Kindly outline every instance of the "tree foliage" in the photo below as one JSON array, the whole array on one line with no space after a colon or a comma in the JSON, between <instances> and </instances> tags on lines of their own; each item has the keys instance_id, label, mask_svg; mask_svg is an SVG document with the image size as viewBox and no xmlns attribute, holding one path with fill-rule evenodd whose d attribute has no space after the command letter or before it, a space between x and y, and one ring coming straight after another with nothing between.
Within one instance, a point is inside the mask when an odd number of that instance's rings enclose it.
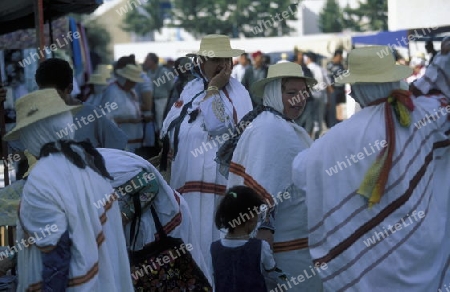
<instances>
[{"instance_id":1,"label":"tree foliage","mask_svg":"<svg viewBox=\"0 0 450 292\"><path fill-rule=\"evenodd\" d=\"M343 29L343 13L337 1L338 0L327 0L327 1L323 9L319 15L319 27L323 33L341 32Z\"/></svg>"},{"instance_id":2,"label":"tree foliage","mask_svg":"<svg viewBox=\"0 0 450 292\"><path fill-rule=\"evenodd\" d=\"M138 35L144 36L151 32L156 31L161 32L161 28L163 27L163 18L161 5L161 1L149 1L145 3L138 5L132 5L130 10L125 14L121 28L125 31L129 32L133 32Z\"/></svg>"},{"instance_id":3,"label":"tree foliage","mask_svg":"<svg viewBox=\"0 0 450 292\"><path fill-rule=\"evenodd\" d=\"M347 6L344 10L344 14L346 19L351 22L346 25L356 24L356 27L350 27L357 31L367 31L388 30L388 5L387 0L364 0L364 2L359 1L359 7L353 9Z\"/></svg>"},{"instance_id":4,"label":"tree foliage","mask_svg":"<svg viewBox=\"0 0 450 292\"><path fill-rule=\"evenodd\" d=\"M299 0L261 0L257 1L251 0L239 0L231 2L226 0L173 0L174 6L172 10L174 22L174 26L183 28L197 37L207 34L213 34L218 33L227 35L231 37L237 37L241 35L248 37L275 36L289 34L293 29L287 25L286 20L296 20Z\"/></svg>"},{"instance_id":5,"label":"tree foliage","mask_svg":"<svg viewBox=\"0 0 450 292\"><path fill-rule=\"evenodd\" d=\"M344 29L349 29L353 31L367 31L388 30L387 5L387 0L368 0L358 1L358 8L352 8L348 5L342 9L339 5L337 0L327 0L327 1L322 11L319 16L319 26L323 32L340 32Z\"/></svg>"},{"instance_id":6,"label":"tree foliage","mask_svg":"<svg viewBox=\"0 0 450 292\"><path fill-rule=\"evenodd\" d=\"M91 51L96 53L102 57L102 62L106 63L112 60L112 53L107 49L111 41L111 37L108 31L101 25L97 21L92 21L88 23L87 22L86 26L86 37Z\"/></svg>"}]
</instances>

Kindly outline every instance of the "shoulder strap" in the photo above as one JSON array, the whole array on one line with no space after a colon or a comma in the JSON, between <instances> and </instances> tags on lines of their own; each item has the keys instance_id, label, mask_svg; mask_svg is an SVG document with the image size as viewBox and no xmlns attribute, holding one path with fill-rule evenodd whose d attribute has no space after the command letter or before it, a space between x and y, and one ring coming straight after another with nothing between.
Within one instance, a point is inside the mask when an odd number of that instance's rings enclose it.
<instances>
[{"instance_id":1,"label":"shoulder strap","mask_svg":"<svg viewBox=\"0 0 450 292\"><path fill-rule=\"evenodd\" d=\"M224 142L224 143L219 149L217 153L215 161L219 164L219 172L228 179L229 167L231 162L234 151L240 138L242 134L245 130L248 125L258 116L263 112L268 111L276 115L281 117L289 122L289 119L282 114L277 111L272 107L268 106L259 105L251 111L244 116L238 124L233 133L232 138Z\"/></svg>"},{"instance_id":2,"label":"shoulder strap","mask_svg":"<svg viewBox=\"0 0 450 292\"><path fill-rule=\"evenodd\" d=\"M167 237L167 234L166 234L162 225L157 214L153 204L152 204L150 208L151 209L151 213L156 227L158 233L160 237L160 239Z\"/></svg>"},{"instance_id":3,"label":"shoulder strap","mask_svg":"<svg viewBox=\"0 0 450 292\"><path fill-rule=\"evenodd\" d=\"M180 128L183 121L187 114L188 109L192 107L192 104L195 99L202 94L206 90L203 90L198 93L187 103L183 107L181 111L179 116L171 122L167 130L167 132L163 139L163 151L160 166L160 171L165 171L167 167L167 155L170 147L169 138L169 134L171 130L175 128L174 137L174 150L173 157L175 157L178 151L179 135Z\"/></svg>"}]
</instances>

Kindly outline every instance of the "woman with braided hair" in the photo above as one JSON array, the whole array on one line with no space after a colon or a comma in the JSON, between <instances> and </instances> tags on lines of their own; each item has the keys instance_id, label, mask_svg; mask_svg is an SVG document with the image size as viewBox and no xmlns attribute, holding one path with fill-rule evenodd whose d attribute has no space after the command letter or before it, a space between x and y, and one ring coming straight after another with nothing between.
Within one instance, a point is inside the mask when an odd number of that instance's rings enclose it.
<instances>
[{"instance_id":1,"label":"woman with braided hair","mask_svg":"<svg viewBox=\"0 0 450 292\"><path fill-rule=\"evenodd\" d=\"M111 291L120 292L133 290L126 248L118 202L111 202L98 206L93 204L114 191L110 181L111 177L106 169L103 158L90 142L73 142L73 132L69 132L66 140L58 140L58 133L69 123L73 123L72 113L82 106L67 106L54 88L36 91L19 99L16 105L17 113L17 124L4 138L5 140L20 139L30 153L39 159L27 178L20 203L17 236L17 245L11 248L18 254L19 291Z\"/></svg>"}]
</instances>

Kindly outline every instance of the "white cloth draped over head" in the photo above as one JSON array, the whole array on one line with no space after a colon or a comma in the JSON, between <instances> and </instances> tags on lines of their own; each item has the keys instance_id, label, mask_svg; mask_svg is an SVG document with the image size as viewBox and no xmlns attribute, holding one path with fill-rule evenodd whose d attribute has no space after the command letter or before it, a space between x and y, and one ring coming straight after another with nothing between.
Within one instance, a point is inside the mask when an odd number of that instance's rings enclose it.
<instances>
[{"instance_id":1,"label":"white cloth draped over head","mask_svg":"<svg viewBox=\"0 0 450 292\"><path fill-rule=\"evenodd\" d=\"M263 105L265 106L269 106L273 108L279 112L282 113L284 112L284 106L282 100L282 79L276 79L270 82L269 82L265 85L263 97Z\"/></svg>"},{"instance_id":2,"label":"white cloth draped over head","mask_svg":"<svg viewBox=\"0 0 450 292\"><path fill-rule=\"evenodd\" d=\"M352 84L352 97L363 107L367 106L371 103L378 99L388 97L390 93L394 90L401 88L401 81L396 82L380 83L360 83Z\"/></svg>"},{"instance_id":3,"label":"white cloth draped over head","mask_svg":"<svg viewBox=\"0 0 450 292\"><path fill-rule=\"evenodd\" d=\"M413 83L418 88L426 95L431 89L437 89L441 91L446 97L450 99L450 53L447 53L447 55L443 55L439 52L434 58L432 63L428 66L425 72L425 75Z\"/></svg>"},{"instance_id":4,"label":"white cloth draped over head","mask_svg":"<svg viewBox=\"0 0 450 292\"><path fill-rule=\"evenodd\" d=\"M384 193L379 203L368 209L367 199L356 193L369 169L382 149L381 141L386 140L385 117L385 103L364 108L349 119L335 126L308 149L299 153L293 162L293 182L306 193L306 201L308 208L309 245L312 258L318 263L326 263L328 268L320 273L324 282L324 291L436 291L450 282L448 267L450 256L448 241L450 229L448 222L450 203L448 193L447 178L441 178L448 174L448 162L444 168L438 160L450 156L444 152L447 141L444 126L448 117L441 115L435 120L418 125L418 121L434 115L441 105L437 100L424 97L412 99L415 108L411 115L411 126L402 128L394 116L396 146L393 155L393 161ZM374 84L361 85L357 87L356 96L365 106L375 98L386 97L385 89L392 85L383 85L371 96L368 90Z\"/></svg>"},{"instance_id":5,"label":"white cloth draped over head","mask_svg":"<svg viewBox=\"0 0 450 292\"><path fill-rule=\"evenodd\" d=\"M48 143L57 141L59 138L60 140L62 135L66 139L74 139L74 132L67 129L68 125L73 124L73 117L71 112L66 112L49 117L29 125L24 128L20 131L20 139L24 145L27 150L35 157L39 157L42 146ZM64 131L65 130L64 134L60 131ZM69 135L65 135L66 133Z\"/></svg>"},{"instance_id":6,"label":"white cloth draped over head","mask_svg":"<svg viewBox=\"0 0 450 292\"><path fill-rule=\"evenodd\" d=\"M108 179L102 177L89 167L82 169L76 166L60 153L53 153L48 156L41 158L31 172L24 187L20 205L20 217L21 222L17 224L17 242L26 242L28 237L24 233L23 227L34 238L36 243L28 247L18 244L17 249L21 249L18 256L18 266L19 280L18 291L28 291L29 286L42 281L42 252L47 252L53 249L58 242L62 234L67 230L71 240L71 255L69 273L69 286L66 291L73 292L108 291L114 292L133 291L130 273L129 263L119 207L117 202L108 203L104 201L112 193L113 189ZM48 139L41 139L39 143L49 142ZM48 136L50 131L55 128L45 129ZM30 146L33 141L27 140ZM37 132L35 138L40 139Z\"/></svg>"},{"instance_id":7,"label":"white cloth draped over head","mask_svg":"<svg viewBox=\"0 0 450 292\"><path fill-rule=\"evenodd\" d=\"M202 252L197 241L197 237L192 227L191 215L187 204L183 198L169 186L155 167L147 161L140 157L132 153L119 150L103 148L98 148L98 150L105 160L106 168L114 179L112 185L116 188L126 183L143 170L154 173L159 185L159 191L154 202L155 209L162 225L174 225L168 235L175 237L182 238L185 244L191 244L194 249L190 251L194 259L212 284L212 275L206 266ZM141 216L142 220L136 241L136 250L142 249L143 246L154 241L157 230L149 208ZM125 237L129 247L130 231L131 222L125 227ZM182 221L175 225L176 220Z\"/></svg>"},{"instance_id":8,"label":"white cloth draped over head","mask_svg":"<svg viewBox=\"0 0 450 292\"><path fill-rule=\"evenodd\" d=\"M284 105L282 99L282 79L280 78L267 83L265 86L263 97L263 106L269 106L273 108L277 111L282 114L284 113ZM310 138L309 136L302 127L295 123L292 123L291 127L292 126L297 134L307 146L310 144Z\"/></svg>"}]
</instances>

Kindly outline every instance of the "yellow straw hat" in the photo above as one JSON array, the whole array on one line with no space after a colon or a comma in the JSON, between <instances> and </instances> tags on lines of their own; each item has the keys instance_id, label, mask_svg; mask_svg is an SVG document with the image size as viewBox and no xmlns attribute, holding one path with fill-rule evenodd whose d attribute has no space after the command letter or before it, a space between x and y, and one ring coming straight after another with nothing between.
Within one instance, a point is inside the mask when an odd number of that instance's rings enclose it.
<instances>
[{"instance_id":1,"label":"yellow straw hat","mask_svg":"<svg viewBox=\"0 0 450 292\"><path fill-rule=\"evenodd\" d=\"M129 64L127 66L121 69L119 69L115 72L119 75L131 81L139 83L144 82L144 80L141 76L141 75L143 72L137 65Z\"/></svg>"},{"instance_id":2,"label":"yellow straw hat","mask_svg":"<svg viewBox=\"0 0 450 292\"><path fill-rule=\"evenodd\" d=\"M199 51L195 53L191 53L186 55L188 57L200 56L204 56L212 58L216 57L217 58L228 58L235 57L239 56L245 52L244 50L236 49L232 49L231 46L229 37L225 35L211 34L213 35L208 35L202 38Z\"/></svg>"},{"instance_id":3,"label":"yellow straw hat","mask_svg":"<svg viewBox=\"0 0 450 292\"><path fill-rule=\"evenodd\" d=\"M114 66L110 65L100 64L100 66L99 64L94 72L94 74L99 74L103 76L107 79L109 79L112 77L113 67Z\"/></svg>"},{"instance_id":4,"label":"yellow straw hat","mask_svg":"<svg viewBox=\"0 0 450 292\"><path fill-rule=\"evenodd\" d=\"M299 78L304 79L309 87L312 87L317 84L316 79L304 76L303 71L301 66L295 63L291 62L283 62L269 66L268 71L267 78L258 81L253 84L251 88L251 92L258 98L262 98L264 93L265 85L270 82L277 79L286 78Z\"/></svg>"},{"instance_id":5,"label":"yellow straw hat","mask_svg":"<svg viewBox=\"0 0 450 292\"><path fill-rule=\"evenodd\" d=\"M15 107L17 116L17 122L15 127L2 138L6 141L15 140L20 138L20 130L34 123L49 117L54 116L69 111L74 111L81 109L82 105L74 106L67 106L55 89L44 89L42 90L38 90L24 96L17 100Z\"/></svg>"},{"instance_id":6,"label":"yellow straw hat","mask_svg":"<svg viewBox=\"0 0 450 292\"><path fill-rule=\"evenodd\" d=\"M108 85L107 79L106 76L99 74L92 74L90 77L88 82L87 83L87 84L102 85Z\"/></svg>"},{"instance_id":7,"label":"yellow straw hat","mask_svg":"<svg viewBox=\"0 0 450 292\"><path fill-rule=\"evenodd\" d=\"M380 83L400 81L412 75L412 69L404 65L396 65L395 58L390 47L386 46L371 46L369 47L358 48L350 51L348 58L348 71L347 73L336 78L336 83L346 84L347 83Z\"/></svg>"}]
</instances>

